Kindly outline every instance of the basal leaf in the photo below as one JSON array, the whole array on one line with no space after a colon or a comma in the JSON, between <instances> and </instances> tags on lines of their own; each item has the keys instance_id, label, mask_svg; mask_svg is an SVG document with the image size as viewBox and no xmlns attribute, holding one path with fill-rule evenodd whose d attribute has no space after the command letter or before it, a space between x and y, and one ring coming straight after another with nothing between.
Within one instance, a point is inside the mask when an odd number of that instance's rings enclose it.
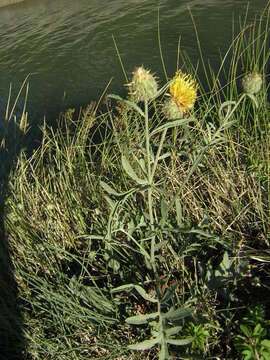
<instances>
[{"instance_id":1,"label":"basal leaf","mask_svg":"<svg viewBox=\"0 0 270 360\"><path fill-rule=\"evenodd\" d=\"M159 314L158 312L154 312L156 313L145 314L141 314L127 318L125 321L129 324L136 325L146 324L149 321L147 320L152 320L157 318Z\"/></svg>"},{"instance_id":2,"label":"basal leaf","mask_svg":"<svg viewBox=\"0 0 270 360\"><path fill-rule=\"evenodd\" d=\"M138 343L130 345L127 347L131 350L146 350L150 349L157 344L160 343L161 337L160 335L159 337L152 339L143 341L143 342Z\"/></svg>"}]
</instances>

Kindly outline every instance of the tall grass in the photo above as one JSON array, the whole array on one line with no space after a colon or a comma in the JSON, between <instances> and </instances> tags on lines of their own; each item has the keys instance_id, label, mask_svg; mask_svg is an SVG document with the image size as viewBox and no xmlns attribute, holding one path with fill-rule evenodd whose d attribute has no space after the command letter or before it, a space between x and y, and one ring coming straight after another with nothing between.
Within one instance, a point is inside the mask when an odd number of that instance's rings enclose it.
<instances>
[{"instance_id":1,"label":"tall grass","mask_svg":"<svg viewBox=\"0 0 270 360\"><path fill-rule=\"evenodd\" d=\"M265 64L269 63L268 38L269 5L262 14L252 25L243 22L241 32L235 36L217 71L204 66L208 79L207 90L200 86L200 96L191 121L180 127L172 128L162 113L162 94L143 110L123 100L106 99L106 110L99 113L96 104L91 104L76 117L72 110L60 116L57 129L48 128L44 123L42 144L29 158L22 152L9 184L10 192L6 205L5 227L8 233L19 291L20 303L24 313L24 330L27 341L27 357L33 359L141 359L168 358L168 350L173 358L219 358L234 359L242 356L234 345L234 338L239 332L243 308L259 304L265 307L268 319L269 298L264 295L269 289L269 226L270 222L269 175L269 106L267 100L269 85ZM224 126L224 119L231 109L229 105L241 97L240 79L244 74L254 69L264 76L263 90L257 96L258 108L248 98L240 103L231 116L232 126ZM149 342L136 348L146 349L142 352L131 352L128 346L149 339L152 344L160 329L155 321L156 303L160 320L167 312L166 329L173 339L164 354L161 347L150 347ZM180 50L180 62L182 70L196 75L196 69ZM154 186L149 194L149 183L134 185L147 174L155 169ZM160 149L160 134L157 129L167 127ZM146 134L153 134L149 143ZM144 128L146 113L149 120ZM225 100L229 106L221 108Z\"/></svg>"}]
</instances>

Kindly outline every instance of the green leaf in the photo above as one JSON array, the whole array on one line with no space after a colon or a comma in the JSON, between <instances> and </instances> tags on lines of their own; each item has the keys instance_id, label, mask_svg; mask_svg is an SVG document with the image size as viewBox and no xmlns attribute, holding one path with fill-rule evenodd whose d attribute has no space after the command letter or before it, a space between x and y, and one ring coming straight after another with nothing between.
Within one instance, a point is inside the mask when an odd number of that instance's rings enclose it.
<instances>
[{"instance_id":1,"label":"green leaf","mask_svg":"<svg viewBox=\"0 0 270 360\"><path fill-rule=\"evenodd\" d=\"M152 134L151 132L150 137L157 134L157 133L161 132L166 129L172 128L184 125L192 121L193 121L197 120L193 117L188 117L190 118L176 120L168 122L165 124L159 127L152 131Z\"/></svg>"},{"instance_id":2,"label":"green leaf","mask_svg":"<svg viewBox=\"0 0 270 360\"><path fill-rule=\"evenodd\" d=\"M233 260L230 260L227 252L225 252L223 256L222 262L219 264L218 268L215 272L215 276L220 276L225 277L225 278L230 276L230 269L233 263Z\"/></svg>"},{"instance_id":3,"label":"green leaf","mask_svg":"<svg viewBox=\"0 0 270 360\"><path fill-rule=\"evenodd\" d=\"M157 303L157 300L149 296L146 292L141 286L137 285L134 286L137 291L145 300L155 303Z\"/></svg>"},{"instance_id":4,"label":"green leaf","mask_svg":"<svg viewBox=\"0 0 270 360\"><path fill-rule=\"evenodd\" d=\"M181 332L182 328L181 326L176 326L171 328L170 328L165 331L166 332L166 336L168 337L178 334L180 330Z\"/></svg>"},{"instance_id":5,"label":"green leaf","mask_svg":"<svg viewBox=\"0 0 270 360\"><path fill-rule=\"evenodd\" d=\"M134 285L132 284L125 284L127 285L122 285L118 287L111 290L111 293L113 293L125 291L129 291L133 289L134 287Z\"/></svg>"},{"instance_id":6,"label":"green leaf","mask_svg":"<svg viewBox=\"0 0 270 360\"><path fill-rule=\"evenodd\" d=\"M160 226L163 227L166 223L168 216L169 207L168 206L163 198L161 200L161 215Z\"/></svg>"},{"instance_id":7,"label":"green leaf","mask_svg":"<svg viewBox=\"0 0 270 360\"><path fill-rule=\"evenodd\" d=\"M158 157L159 162L161 160L167 159L165 158L171 157L172 153L171 152L167 152L162 155Z\"/></svg>"},{"instance_id":8,"label":"green leaf","mask_svg":"<svg viewBox=\"0 0 270 360\"><path fill-rule=\"evenodd\" d=\"M244 360L252 360L254 359L252 354L251 350L244 350L243 352L242 350L242 355L246 356L244 358Z\"/></svg>"},{"instance_id":9,"label":"green leaf","mask_svg":"<svg viewBox=\"0 0 270 360\"><path fill-rule=\"evenodd\" d=\"M262 262L266 262L270 263L270 255L269 251L265 250L267 251L255 252L247 252L248 256L252 259Z\"/></svg>"},{"instance_id":10,"label":"green leaf","mask_svg":"<svg viewBox=\"0 0 270 360\"><path fill-rule=\"evenodd\" d=\"M108 193L112 195L118 196L121 195L114 190L114 189L104 182L102 181L100 181L100 184L103 189Z\"/></svg>"},{"instance_id":11,"label":"green leaf","mask_svg":"<svg viewBox=\"0 0 270 360\"><path fill-rule=\"evenodd\" d=\"M237 123L236 122L235 120L230 120L232 121L226 122L226 123L222 125L220 130L224 131L224 130L229 128L233 125Z\"/></svg>"},{"instance_id":12,"label":"green leaf","mask_svg":"<svg viewBox=\"0 0 270 360\"><path fill-rule=\"evenodd\" d=\"M192 315L192 309L190 308L181 308L174 310L170 310L162 316L165 316L163 317L169 320L179 320Z\"/></svg>"},{"instance_id":13,"label":"green leaf","mask_svg":"<svg viewBox=\"0 0 270 360\"><path fill-rule=\"evenodd\" d=\"M241 331L243 332L245 336L249 338L250 337L252 336L252 330L251 332L250 328L243 324L240 324Z\"/></svg>"},{"instance_id":14,"label":"green leaf","mask_svg":"<svg viewBox=\"0 0 270 360\"><path fill-rule=\"evenodd\" d=\"M115 208L116 204L116 202L111 199L108 195L104 195L104 198L107 202L111 209L111 211Z\"/></svg>"},{"instance_id":15,"label":"green leaf","mask_svg":"<svg viewBox=\"0 0 270 360\"><path fill-rule=\"evenodd\" d=\"M110 260L109 258L108 265L114 272L115 273L117 273L119 270L121 266L119 262L120 261L118 261L115 259L111 258Z\"/></svg>"},{"instance_id":16,"label":"green leaf","mask_svg":"<svg viewBox=\"0 0 270 360\"><path fill-rule=\"evenodd\" d=\"M154 249L155 254L157 252L168 244L168 241L166 240L162 241L161 241L156 244L155 243Z\"/></svg>"},{"instance_id":17,"label":"green leaf","mask_svg":"<svg viewBox=\"0 0 270 360\"><path fill-rule=\"evenodd\" d=\"M262 351L261 353L263 357L264 360L270 360L270 353L265 351Z\"/></svg>"},{"instance_id":18,"label":"green leaf","mask_svg":"<svg viewBox=\"0 0 270 360\"><path fill-rule=\"evenodd\" d=\"M261 345L270 349L270 340L264 339L266 340L262 340Z\"/></svg>"},{"instance_id":19,"label":"green leaf","mask_svg":"<svg viewBox=\"0 0 270 360\"><path fill-rule=\"evenodd\" d=\"M246 97L247 96L254 102L256 107L258 108L259 107L258 102L256 98L253 94L246 93Z\"/></svg>"},{"instance_id":20,"label":"green leaf","mask_svg":"<svg viewBox=\"0 0 270 360\"><path fill-rule=\"evenodd\" d=\"M104 240L104 235L94 235L90 234L89 237L89 239L94 240Z\"/></svg>"},{"instance_id":21,"label":"green leaf","mask_svg":"<svg viewBox=\"0 0 270 360\"><path fill-rule=\"evenodd\" d=\"M191 234L195 234L200 235L206 238L213 238L213 235L212 234L202 230L196 229L192 229L187 231Z\"/></svg>"},{"instance_id":22,"label":"green leaf","mask_svg":"<svg viewBox=\"0 0 270 360\"><path fill-rule=\"evenodd\" d=\"M179 227L182 225L182 208L178 195L175 199L176 211L176 217L177 223Z\"/></svg>"},{"instance_id":23,"label":"green leaf","mask_svg":"<svg viewBox=\"0 0 270 360\"><path fill-rule=\"evenodd\" d=\"M218 112L220 120L221 119L224 117L222 113L223 109L226 107L227 107L229 112L231 111L231 107L237 103L234 101L226 101L222 103L220 107Z\"/></svg>"},{"instance_id":24,"label":"green leaf","mask_svg":"<svg viewBox=\"0 0 270 360\"><path fill-rule=\"evenodd\" d=\"M110 95L109 93L108 98L111 98L122 102L126 104L135 110L143 117L145 117L145 115L138 105L137 106L134 102L126 100L117 95L111 94Z\"/></svg>"},{"instance_id":25,"label":"green leaf","mask_svg":"<svg viewBox=\"0 0 270 360\"><path fill-rule=\"evenodd\" d=\"M171 299L174 295L175 289L176 289L178 284L177 283L176 281L175 283L168 287L161 301L163 303L165 303Z\"/></svg>"},{"instance_id":26,"label":"green leaf","mask_svg":"<svg viewBox=\"0 0 270 360\"><path fill-rule=\"evenodd\" d=\"M125 155L122 155L121 161L122 159L122 165L124 169L128 176L132 178L135 182L141 185L146 185L147 183L147 181L143 179L140 179L136 174Z\"/></svg>"},{"instance_id":27,"label":"green leaf","mask_svg":"<svg viewBox=\"0 0 270 360\"><path fill-rule=\"evenodd\" d=\"M146 350L150 349L155 345L159 343L161 339L160 335L159 337L150 340L146 340L142 342L130 345L127 347L131 350Z\"/></svg>"},{"instance_id":28,"label":"green leaf","mask_svg":"<svg viewBox=\"0 0 270 360\"><path fill-rule=\"evenodd\" d=\"M190 344L193 340L193 338L187 338L185 339L166 339L166 342L169 344L177 346L184 346Z\"/></svg>"},{"instance_id":29,"label":"green leaf","mask_svg":"<svg viewBox=\"0 0 270 360\"><path fill-rule=\"evenodd\" d=\"M128 324L137 325L145 324L149 321L147 320L152 320L157 318L159 314L158 312L154 312L156 313L144 314L140 314L135 316L129 317L125 320Z\"/></svg>"}]
</instances>

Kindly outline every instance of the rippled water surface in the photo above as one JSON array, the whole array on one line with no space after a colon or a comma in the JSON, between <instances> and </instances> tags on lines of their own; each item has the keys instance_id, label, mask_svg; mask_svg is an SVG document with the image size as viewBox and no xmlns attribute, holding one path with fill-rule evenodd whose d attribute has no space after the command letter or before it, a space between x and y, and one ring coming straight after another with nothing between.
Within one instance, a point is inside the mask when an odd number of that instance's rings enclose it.
<instances>
[{"instance_id":1,"label":"rippled water surface","mask_svg":"<svg viewBox=\"0 0 270 360\"><path fill-rule=\"evenodd\" d=\"M44 114L51 118L66 107L83 105L93 99L97 99L112 76L113 78L111 91L123 92L123 77L112 39L114 35L127 71L130 73L135 66L143 64L158 74L162 73L157 37L157 8L160 3L160 27L165 61L169 75L173 74L176 67L177 46L179 35L181 35L181 46L196 63L198 55L192 22L188 9L190 7L199 31L202 47L206 57L215 63L219 55L219 48L224 51L230 45L233 13L236 20L244 15L248 1L240 0L227 1L223 0L165 0L161 1L131 0L26 0L25 2L0 9L0 102L2 107L7 97L7 91L10 81L16 89L30 72L30 86L29 109L33 118L40 118ZM255 0L250 2L249 14L252 17L266 6L267 0Z\"/></svg>"}]
</instances>

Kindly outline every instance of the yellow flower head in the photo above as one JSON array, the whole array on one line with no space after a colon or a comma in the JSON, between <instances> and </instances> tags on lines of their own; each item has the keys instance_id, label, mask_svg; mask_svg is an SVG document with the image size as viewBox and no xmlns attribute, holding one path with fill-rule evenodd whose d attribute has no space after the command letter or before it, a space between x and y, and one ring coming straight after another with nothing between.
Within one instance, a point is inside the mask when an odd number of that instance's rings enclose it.
<instances>
[{"instance_id":1,"label":"yellow flower head","mask_svg":"<svg viewBox=\"0 0 270 360\"><path fill-rule=\"evenodd\" d=\"M194 106L197 96L197 92L198 86L196 82L191 75L187 75L179 71L175 75L169 88L170 94L183 114L192 109Z\"/></svg>"}]
</instances>

